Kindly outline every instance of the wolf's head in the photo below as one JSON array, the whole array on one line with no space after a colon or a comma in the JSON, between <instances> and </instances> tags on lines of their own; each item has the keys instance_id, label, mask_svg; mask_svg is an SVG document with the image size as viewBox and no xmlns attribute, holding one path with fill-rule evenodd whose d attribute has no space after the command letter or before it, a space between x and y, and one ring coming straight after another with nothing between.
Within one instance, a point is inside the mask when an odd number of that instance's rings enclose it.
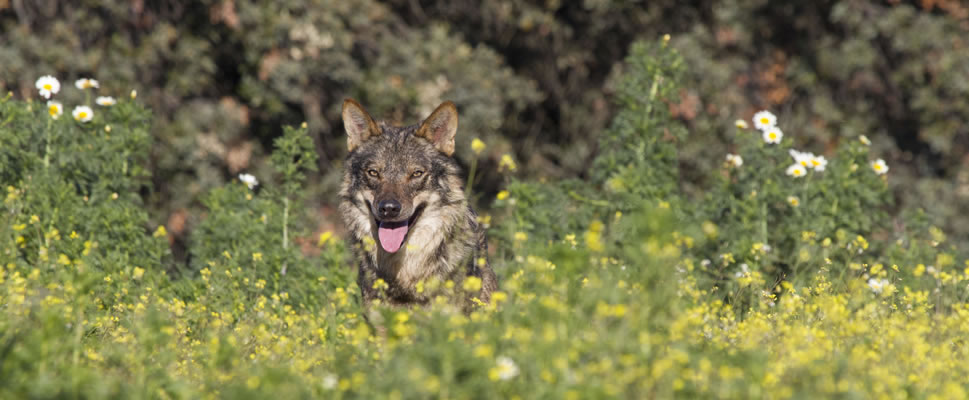
<instances>
[{"instance_id":1,"label":"wolf's head","mask_svg":"<svg viewBox=\"0 0 969 400\"><path fill-rule=\"evenodd\" d=\"M372 232L372 227L376 227L379 244L388 253L396 253L408 238L408 233L427 210L429 222L442 206L463 206L465 199L462 191L458 165L452 157L454 151L458 117L454 104L449 101L440 105L421 124L404 127L397 127L377 122L354 100L346 99L343 106L342 116L348 136L349 153L345 165L343 197L357 214L349 217L352 230ZM364 209L370 212L368 216L361 215Z\"/></svg>"}]
</instances>

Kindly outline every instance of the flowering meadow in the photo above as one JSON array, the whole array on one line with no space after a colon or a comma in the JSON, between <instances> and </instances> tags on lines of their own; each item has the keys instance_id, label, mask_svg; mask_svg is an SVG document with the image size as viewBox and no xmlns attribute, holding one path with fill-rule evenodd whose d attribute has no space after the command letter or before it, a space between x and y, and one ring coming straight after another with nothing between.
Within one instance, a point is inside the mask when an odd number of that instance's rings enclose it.
<instances>
[{"instance_id":1,"label":"flowering meadow","mask_svg":"<svg viewBox=\"0 0 969 400\"><path fill-rule=\"evenodd\" d=\"M469 173L500 176L506 187L479 214L492 242L490 258L502 286L489 303L466 315L442 296L425 309L361 308L353 261L338 232L312 232L304 187L317 157L305 127L286 127L271 156L273 175L244 174L204 196L205 217L195 223L187 264L174 262L165 225L151 225L142 203L149 172L151 114L132 93L98 96L99 82L83 77L71 87L48 75L37 79L38 98L22 100L9 95L0 100L0 181L4 192L0 228L0 398L770 398L892 398L963 399L969 397L969 263L943 231L929 224L920 209L904 210L891 217L887 183L893 174L865 136L844 137L836 150L798 147L798 127L785 125L783 113L765 110L722 128L734 145L722 151L722 167L699 195L684 194L678 186L677 147L691 136L672 116L664 100L677 93L685 64L667 40L633 45L616 94L618 111L586 178L553 182L515 180L518 164L509 154L490 172L470 164ZM426 282L454 293L479 290L480 282L468 278L464 283ZM84 103L60 103L58 92L81 90ZM478 156L489 144L476 139L463 152Z\"/></svg>"}]
</instances>

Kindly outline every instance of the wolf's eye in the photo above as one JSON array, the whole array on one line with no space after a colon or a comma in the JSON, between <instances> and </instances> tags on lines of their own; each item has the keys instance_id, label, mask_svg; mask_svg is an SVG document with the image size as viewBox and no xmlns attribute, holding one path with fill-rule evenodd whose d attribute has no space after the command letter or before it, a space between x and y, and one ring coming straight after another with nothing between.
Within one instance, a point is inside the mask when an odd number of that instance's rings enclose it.
<instances>
[{"instance_id":1,"label":"wolf's eye","mask_svg":"<svg viewBox=\"0 0 969 400\"><path fill-rule=\"evenodd\" d=\"M374 169L370 169L366 172L372 177L378 177L379 175L378 171L377 171Z\"/></svg>"},{"instance_id":2,"label":"wolf's eye","mask_svg":"<svg viewBox=\"0 0 969 400\"><path fill-rule=\"evenodd\" d=\"M416 170L418 171L414 171L411 176L413 178L419 178L424 175L424 171L420 170Z\"/></svg>"}]
</instances>

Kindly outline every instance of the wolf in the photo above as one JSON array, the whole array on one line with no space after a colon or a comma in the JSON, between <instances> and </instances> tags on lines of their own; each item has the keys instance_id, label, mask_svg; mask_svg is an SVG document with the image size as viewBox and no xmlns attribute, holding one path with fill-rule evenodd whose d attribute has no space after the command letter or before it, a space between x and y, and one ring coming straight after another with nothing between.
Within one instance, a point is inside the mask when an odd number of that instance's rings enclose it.
<instances>
[{"instance_id":1,"label":"wolf","mask_svg":"<svg viewBox=\"0 0 969 400\"><path fill-rule=\"evenodd\" d=\"M423 282L434 280L454 282L459 289L466 277L478 277L481 283L481 289L460 299L461 307L467 312L479 304L489 303L492 292L498 289L498 280L487 261L487 244L484 227L480 225L463 191L459 165L453 157L458 120L457 108L450 100L442 103L422 123L401 127L375 121L357 101L345 99L341 115L347 132L348 155L345 160L339 210L348 229L358 265L358 282L365 310L377 299L392 306L426 305L435 293L424 289ZM375 285L380 278L385 284Z\"/></svg>"}]
</instances>

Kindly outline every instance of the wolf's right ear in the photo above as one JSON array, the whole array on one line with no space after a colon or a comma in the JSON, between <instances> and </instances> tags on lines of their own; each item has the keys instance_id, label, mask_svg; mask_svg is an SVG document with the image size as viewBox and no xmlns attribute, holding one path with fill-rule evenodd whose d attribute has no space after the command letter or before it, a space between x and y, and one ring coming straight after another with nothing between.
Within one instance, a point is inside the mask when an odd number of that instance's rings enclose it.
<instances>
[{"instance_id":1,"label":"wolf's right ear","mask_svg":"<svg viewBox=\"0 0 969 400\"><path fill-rule=\"evenodd\" d=\"M351 151L358 147L371 137L381 134L379 128L372 118L359 103L352 99L347 98L344 102L342 110L342 117L346 131L348 135L348 150Z\"/></svg>"}]
</instances>

